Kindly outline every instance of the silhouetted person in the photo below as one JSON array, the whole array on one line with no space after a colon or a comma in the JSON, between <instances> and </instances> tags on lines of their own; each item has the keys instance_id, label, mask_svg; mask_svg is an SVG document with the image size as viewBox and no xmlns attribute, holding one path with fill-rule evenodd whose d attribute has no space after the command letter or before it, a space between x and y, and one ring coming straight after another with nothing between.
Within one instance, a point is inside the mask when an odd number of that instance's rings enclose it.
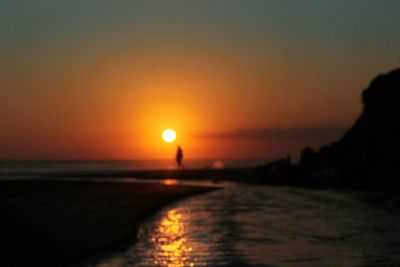
<instances>
[{"instance_id":1,"label":"silhouetted person","mask_svg":"<svg viewBox=\"0 0 400 267\"><path fill-rule=\"evenodd\" d=\"M183 169L184 167L182 163L183 155L183 151L181 147L179 145L177 148L176 159L178 171L179 169Z\"/></svg>"}]
</instances>

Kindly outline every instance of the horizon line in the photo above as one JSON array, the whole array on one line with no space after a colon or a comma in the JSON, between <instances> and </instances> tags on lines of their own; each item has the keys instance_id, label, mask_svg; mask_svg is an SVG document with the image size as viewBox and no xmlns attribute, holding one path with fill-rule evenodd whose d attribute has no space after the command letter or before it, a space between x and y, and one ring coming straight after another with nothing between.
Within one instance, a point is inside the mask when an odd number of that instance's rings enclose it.
<instances>
[{"instance_id":1,"label":"horizon line","mask_svg":"<svg viewBox=\"0 0 400 267\"><path fill-rule=\"evenodd\" d=\"M171 161L175 161L175 159L171 158L157 158L159 159L154 158L154 159L150 158L144 159L135 158L133 159L0 159L0 162L22 161L43 162L60 162L64 161L75 162L85 162L96 161L100 162L101 161L105 162L110 161L165 161L169 160ZM277 157L233 157L229 158L188 158L184 160L241 160L271 160L279 158Z\"/></svg>"}]
</instances>

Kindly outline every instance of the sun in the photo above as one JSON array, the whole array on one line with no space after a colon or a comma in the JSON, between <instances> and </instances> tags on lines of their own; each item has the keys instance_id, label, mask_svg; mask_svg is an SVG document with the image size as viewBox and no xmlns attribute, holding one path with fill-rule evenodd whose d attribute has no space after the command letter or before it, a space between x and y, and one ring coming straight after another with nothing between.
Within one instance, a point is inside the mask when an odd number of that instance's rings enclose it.
<instances>
[{"instance_id":1,"label":"sun","mask_svg":"<svg viewBox=\"0 0 400 267\"><path fill-rule=\"evenodd\" d=\"M163 140L168 143L170 143L174 141L175 141L176 137L176 134L174 130L170 129L167 129L163 131L162 136Z\"/></svg>"}]
</instances>

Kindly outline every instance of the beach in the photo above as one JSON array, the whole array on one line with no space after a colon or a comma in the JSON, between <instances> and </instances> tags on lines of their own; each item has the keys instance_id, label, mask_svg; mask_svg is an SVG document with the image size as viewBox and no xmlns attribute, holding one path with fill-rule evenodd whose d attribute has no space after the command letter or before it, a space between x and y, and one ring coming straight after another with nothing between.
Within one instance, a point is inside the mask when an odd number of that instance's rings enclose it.
<instances>
[{"instance_id":1,"label":"beach","mask_svg":"<svg viewBox=\"0 0 400 267\"><path fill-rule=\"evenodd\" d=\"M93 258L100 254L123 249L135 241L136 233L141 222L156 211L173 202L189 196L214 190L216 188L156 183L134 183L79 181L21 180L17 181L0 181L0 212L1 216L0 229L0 247L1 251L0 266L69 266L81 261Z\"/></svg>"}]
</instances>

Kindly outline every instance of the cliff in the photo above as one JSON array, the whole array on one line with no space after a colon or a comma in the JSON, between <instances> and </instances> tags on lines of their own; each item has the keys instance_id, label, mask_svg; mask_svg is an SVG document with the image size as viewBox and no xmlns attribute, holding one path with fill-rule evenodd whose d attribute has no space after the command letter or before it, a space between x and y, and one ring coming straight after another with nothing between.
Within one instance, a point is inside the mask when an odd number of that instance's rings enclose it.
<instances>
[{"instance_id":1,"label":"cliff","mask_svg":"<svg viewBox=\"0 0 400 267\"><path fill-rule=\"evenodd\" d=\"M354 124L341 139L330 145L323 147L317 153L308 147L302 151L300 163L296 166L298 179L304 182L316 182L361 188L379 188L390 189L400 177L400 100L400 68L385 74L380 75L373 79L369 86L362 94L363 112Z\"/></svg>"}]
</instances>

